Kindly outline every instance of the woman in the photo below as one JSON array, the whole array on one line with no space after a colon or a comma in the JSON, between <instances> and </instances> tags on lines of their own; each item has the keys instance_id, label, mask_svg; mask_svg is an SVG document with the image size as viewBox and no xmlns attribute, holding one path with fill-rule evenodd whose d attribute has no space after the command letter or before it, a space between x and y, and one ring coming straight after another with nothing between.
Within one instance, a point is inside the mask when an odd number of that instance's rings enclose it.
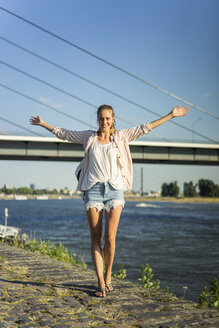
<instances>
[{"instance_id":1,"label":"woman","mask_svg":"<svg viewBox=\"0 0 219 328\"><path fill-rule=\"evenodd\" d=\"M185 116L188 112L188 106L183 107L177 106L167 115L150 123L143 124L139 126L128 129L120 130L115 130L115 117L113 108L108 105L103 105L98 108L97 117L99 128L97 132L92 130L84 131L72 131L61 128L54 127L43 121L41 117L30 116L30 124L34 125L38 125L48 130L61 139L83 144L85 151L84 161L79 175L78 190L84 191L86 212L90 228L91 242L91 253L98 280L98 290L95 294L100 297L105 297L107 292L114 291L111 282L112 267L115 251L115 245L117 229L124 202L123 193L126 190L131 189L133 177L132 161L128 143L133 140L149 132L156 127L175 117ZM105 243L102 256L101 240L102 236L102 218L105 210ZM105 275L104 272L104 263L105 265Z\"/></svg>"}]
</instances>

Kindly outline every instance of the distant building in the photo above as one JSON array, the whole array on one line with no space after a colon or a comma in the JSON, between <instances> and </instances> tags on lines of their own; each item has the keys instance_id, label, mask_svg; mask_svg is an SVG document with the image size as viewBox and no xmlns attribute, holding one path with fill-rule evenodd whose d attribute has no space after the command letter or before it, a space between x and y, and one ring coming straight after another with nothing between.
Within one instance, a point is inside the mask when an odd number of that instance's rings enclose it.
<instances>
[{"instance_id":1,"label":"distant building","mask_svg":"<svg viewBox=\"0 0 219 328\"><path fill-rule=\"evenodd\" d=\"M185 192L189 183L189 180L188 182L184 182L183 187L183 194L185 194Z\"/></svg>"},{"instance_id":2,"label":"distant building","mask_svg":"<svg viewBox=\"0 0 219 328\"><path fill-rule=\"evenodd\" d=\"M160 190L158 191L150 191L147 193L147 197L160 197L161 195L161 191Z\"/></svg>"},{"instance_id":3,"label":"distant building","mask_svg":"<svg viewBox=\"0 0 219 328\"><path fill-rule=\"evenodd\" d=\"M63 191L63 194L69 194L69 190L68 187L65 187Z\"/></svg>"},{"instance_id":4,"label":"distant building","mask_svg":"<svg viewBox=\"0 0 219 328\"><path fill-rule=\"evenodd\" d=\"M35 190L36 190L36 185L34 184L30 184L30 189Z\"/></svg>"}]
</instances>

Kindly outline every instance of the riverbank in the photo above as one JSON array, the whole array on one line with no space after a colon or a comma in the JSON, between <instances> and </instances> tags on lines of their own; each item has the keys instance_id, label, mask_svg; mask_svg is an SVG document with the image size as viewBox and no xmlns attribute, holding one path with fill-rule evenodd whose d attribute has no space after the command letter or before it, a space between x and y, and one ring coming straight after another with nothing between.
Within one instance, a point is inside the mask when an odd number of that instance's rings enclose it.
<instances>
[{"instance_id":1,"label":"riverbank","mask_svg":"<svg viewBox=\"0 0 219 328\"><path fill-rule=\"evenodd\" d=\"M184 197L179 197L181 198L173 197L150 197L132 197L128 196L130 197L125 197L126 202L127 201L144 202L165 202L184 203L219 203L219 198L197 197L190 197L192 198Z\"/></svg>"},{"instance_id":2,"label":"riverbank","mask_svg":"<svg viewBox=\"0 0 219 328\"><path fill-rule=\"evenodd\" d=\"M57 200L68 199L80 199L83 197L80 195L76 195L72 196L66 195L51 195L47 194L43 195L17 195L12 194L8 195L0 195L0 200L37 200L44 200L53 199Z\"/></svg>"},{"instance_id":3,"label":"riverbank","mask_svg":"<svg viewBox=\"0 0 219 328\"><path fill-rule=\"evenodd\" d=\"M150 197L144 197L136 196L124 195L125 201L146 202L163 202L184 203L219 203L219 198L203 197ZM59 200L66 199L80 199L83 197L80 195L69 196L65 195L58 196L56 195L45 195L41 196L25 195L0 195L0 200L26 200L30 199L34 200L42 200L55 199Z\"/></svg>"},{"instance_id":4,"label":"riverbank","mask_svg":"<svg viewBox=\"0 0 219 328\"><path fill-rule=\"evenodd\" d=\"M33 253L27 250L10 246L6 244L0 244L0 301L1 305L0 314L1 328L11 327L36 328L44 326L53 328L111 327L120 328L139 327L144 328L197 327L216 328L219 324L219 312L211 309L200 309L198 304L186 300L180 299L168 294L141 288L130 282L112 279L115 291L107 294L107 298L100 298L93 296L96 289L96 277L93 270L60 262L44 255Z\"/></svg>"}]
</instances>

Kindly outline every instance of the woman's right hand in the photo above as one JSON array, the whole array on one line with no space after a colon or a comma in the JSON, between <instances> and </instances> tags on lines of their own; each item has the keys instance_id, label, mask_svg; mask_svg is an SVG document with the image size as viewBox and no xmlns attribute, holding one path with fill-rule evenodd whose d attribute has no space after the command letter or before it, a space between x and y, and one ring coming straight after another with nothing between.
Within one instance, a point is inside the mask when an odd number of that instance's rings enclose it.
<instances>
[{"instance_id":1,"label":"woman's right hand","mask_svg":"<svg viewBox=\"0 0 219 328\"><path fill-rule=\"evenodd\" d=\"M37 125L42 126L42 123L44 123L43 119L39 116L33 117L35 116L31 116L30 120L30 124L33 125Z\"/></svg>"}]
</instances>

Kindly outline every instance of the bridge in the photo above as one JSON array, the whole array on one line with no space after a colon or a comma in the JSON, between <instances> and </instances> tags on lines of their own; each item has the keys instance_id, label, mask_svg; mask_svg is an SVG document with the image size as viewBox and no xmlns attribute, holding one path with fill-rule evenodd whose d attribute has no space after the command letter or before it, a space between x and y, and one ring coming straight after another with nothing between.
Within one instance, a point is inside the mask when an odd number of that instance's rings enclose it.
<instances>
[{"instance_id":1,"label":"bridge","mask_svg":"<svg viewBox=\"0 0 219 328\"><path fill-rule=\"evenodd\" d=\"M184 143L174 142L164 142L142 141L134 141L130 143L131 154L134 163L149 163L172 164L209 165L219 165L219 144ZM37 160L42 161L78 161L82 160L84 153L82 145L61 140L53 137L14 136L2 135L0 138L0 160L28 160L33 161Z\"/></svg>"}]
</instances>

